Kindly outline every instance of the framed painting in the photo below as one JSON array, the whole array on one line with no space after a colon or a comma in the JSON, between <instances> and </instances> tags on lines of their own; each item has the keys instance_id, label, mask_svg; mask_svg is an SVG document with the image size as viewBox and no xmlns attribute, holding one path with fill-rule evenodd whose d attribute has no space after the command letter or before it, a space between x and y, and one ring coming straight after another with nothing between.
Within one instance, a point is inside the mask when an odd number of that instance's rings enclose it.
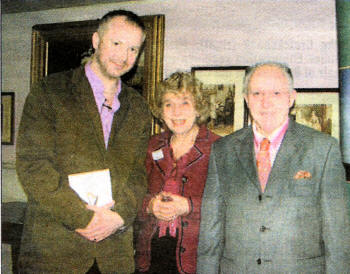
<instances>
[{"instance_id":1,"label":"framed painting","mask_svg":"<svg viewBox=\"0 0 350 274\"><path fill-rule=\"evenodd\" d=\"M339 96L338 89L325 89L322 88L318 89L297 89L297 96L296 101L292 109L290 114L297 122L333 136L339 140Z\"/></svg>"},{"instance_id":2,"label":"framed painting","mask_svg":"<svg viewBox=\"0 0 350 274\"><path fill-rule=\"evenodd\" d=\"M2 145L13 145L14 143L14 130L15 100L15 96L14 92L2 92L1 95L1 141Z\"/></svg>"},{"instance_id":3,"label":"framed painting","mask_svg":"<svg viewBox=\"0 0 350 274\"><path fill-rule=\"evenodd\" d=\"M97 30L98 20L88 20L84 21L34 25L32 31L31 77L31 84L52 73L67 70L73 68L78 67L84 59L90 56L93 51L91 42L92 34ZM157 83L162 80L163 70L164 33L165 15L151 15L149 16L141 16L146 28L146 40L142 51L134 68L127 74L122 77L123 81L137 90L150 102L154 97ZM152 134L156 131L157 124L153 121Z\"/></svg>"},{"instance_id":4,"label":"framed painting","mask_svg":"<svg viewBox=\"0 0 350 274\"><path fill-rule=\"evenodd\" d=\"M198 80L202 83L203 87L204 97L208 100L210 108L210 116L208 122L208 128L220 136L225 136L243 127L246 113L243 94L243 82L246 70L246 67L242 66L243 67L193 67L191 71Z\"/></svg>"}]
</instances>

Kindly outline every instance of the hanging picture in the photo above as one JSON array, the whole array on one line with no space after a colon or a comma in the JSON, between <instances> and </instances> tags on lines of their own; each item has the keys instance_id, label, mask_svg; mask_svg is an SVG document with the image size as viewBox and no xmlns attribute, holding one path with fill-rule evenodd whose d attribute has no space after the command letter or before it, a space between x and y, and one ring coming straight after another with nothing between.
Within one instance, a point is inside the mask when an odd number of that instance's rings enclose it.
<instances>
[{"instance_id":1,"label":"hanging picture","mask_svg":"<svg viewBox=\"0 0 350 274\"><path fill-rule=\"evenodd\" d=\"M331 135L339 140L339 96L338 89L297 89L297 96L295 104L291 111L291 115L297 122L315 129L321 132Z\"/></svg>"},{"instance_id":2,"label":"hanging picture","mask_svg":"<svg viewBox=\"0 0 350 274\"><path fill-rule=\"evenodd\" d=\"M246 67L192 67L192 72L197 79L203 84L204 97L208 100L210 108L210 115L207 126L212 131L221 136L227 135L243 127L247 111L245 108L243 93L242 94L244 77Z\"/></svg>"}]
</instances>

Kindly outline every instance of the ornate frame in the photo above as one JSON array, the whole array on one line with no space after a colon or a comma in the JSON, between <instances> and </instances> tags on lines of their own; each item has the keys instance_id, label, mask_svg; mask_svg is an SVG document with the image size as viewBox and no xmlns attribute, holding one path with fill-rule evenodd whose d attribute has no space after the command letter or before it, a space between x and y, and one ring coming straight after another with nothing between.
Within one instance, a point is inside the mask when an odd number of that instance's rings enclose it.
<instances>
[{"instance_id":1,"label":"ornate frame","mask_svg":"<svg viewBox=\"0 0 350 274\"><path fill-rule=\"evenodd\" d=\"M13 145L14 143L14 129L15 123L14 125L15 117L15 93L13 92L1 92L1 144L4 145Z\"/></svg>"}]
</instances>

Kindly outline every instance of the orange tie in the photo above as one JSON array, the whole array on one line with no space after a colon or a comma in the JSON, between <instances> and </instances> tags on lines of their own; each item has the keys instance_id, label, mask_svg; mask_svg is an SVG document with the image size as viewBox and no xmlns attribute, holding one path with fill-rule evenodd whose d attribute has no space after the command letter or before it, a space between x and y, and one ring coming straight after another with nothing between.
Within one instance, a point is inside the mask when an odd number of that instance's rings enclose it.
<instances>
[{"instance_id":1,"label":"orange tie","mask_svg":"<svg viewBox=\"0 0 350 274\"><path fill-rule=\"evenodd\" d=\"M262 193L263 191L264 193L267 182L271 168L270 156L269 153L270 141L266 138L264 138L261 143L260 145L260 149L258 153L256 161L257 161L257 166L259 179L261 187Z\"/></svg>"}]
</instances>

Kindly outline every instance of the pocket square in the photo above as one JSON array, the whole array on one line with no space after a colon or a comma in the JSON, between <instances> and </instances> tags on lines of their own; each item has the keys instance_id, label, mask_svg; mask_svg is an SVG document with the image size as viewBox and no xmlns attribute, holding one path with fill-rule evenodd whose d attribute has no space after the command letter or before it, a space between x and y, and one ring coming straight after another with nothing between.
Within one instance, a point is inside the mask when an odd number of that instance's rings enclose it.
<instances>
[{"instance_id":1,"label":"pocket square","mask_svg":"<svg viewBox=\"0 0 350 274\"><path fill-rule=\"evenodd\" d=\"M307 171L299 170L301 171L299 171L295 174L294 179L311 179L312 177L311 173Z\"/></svg>"}]
</instances>

